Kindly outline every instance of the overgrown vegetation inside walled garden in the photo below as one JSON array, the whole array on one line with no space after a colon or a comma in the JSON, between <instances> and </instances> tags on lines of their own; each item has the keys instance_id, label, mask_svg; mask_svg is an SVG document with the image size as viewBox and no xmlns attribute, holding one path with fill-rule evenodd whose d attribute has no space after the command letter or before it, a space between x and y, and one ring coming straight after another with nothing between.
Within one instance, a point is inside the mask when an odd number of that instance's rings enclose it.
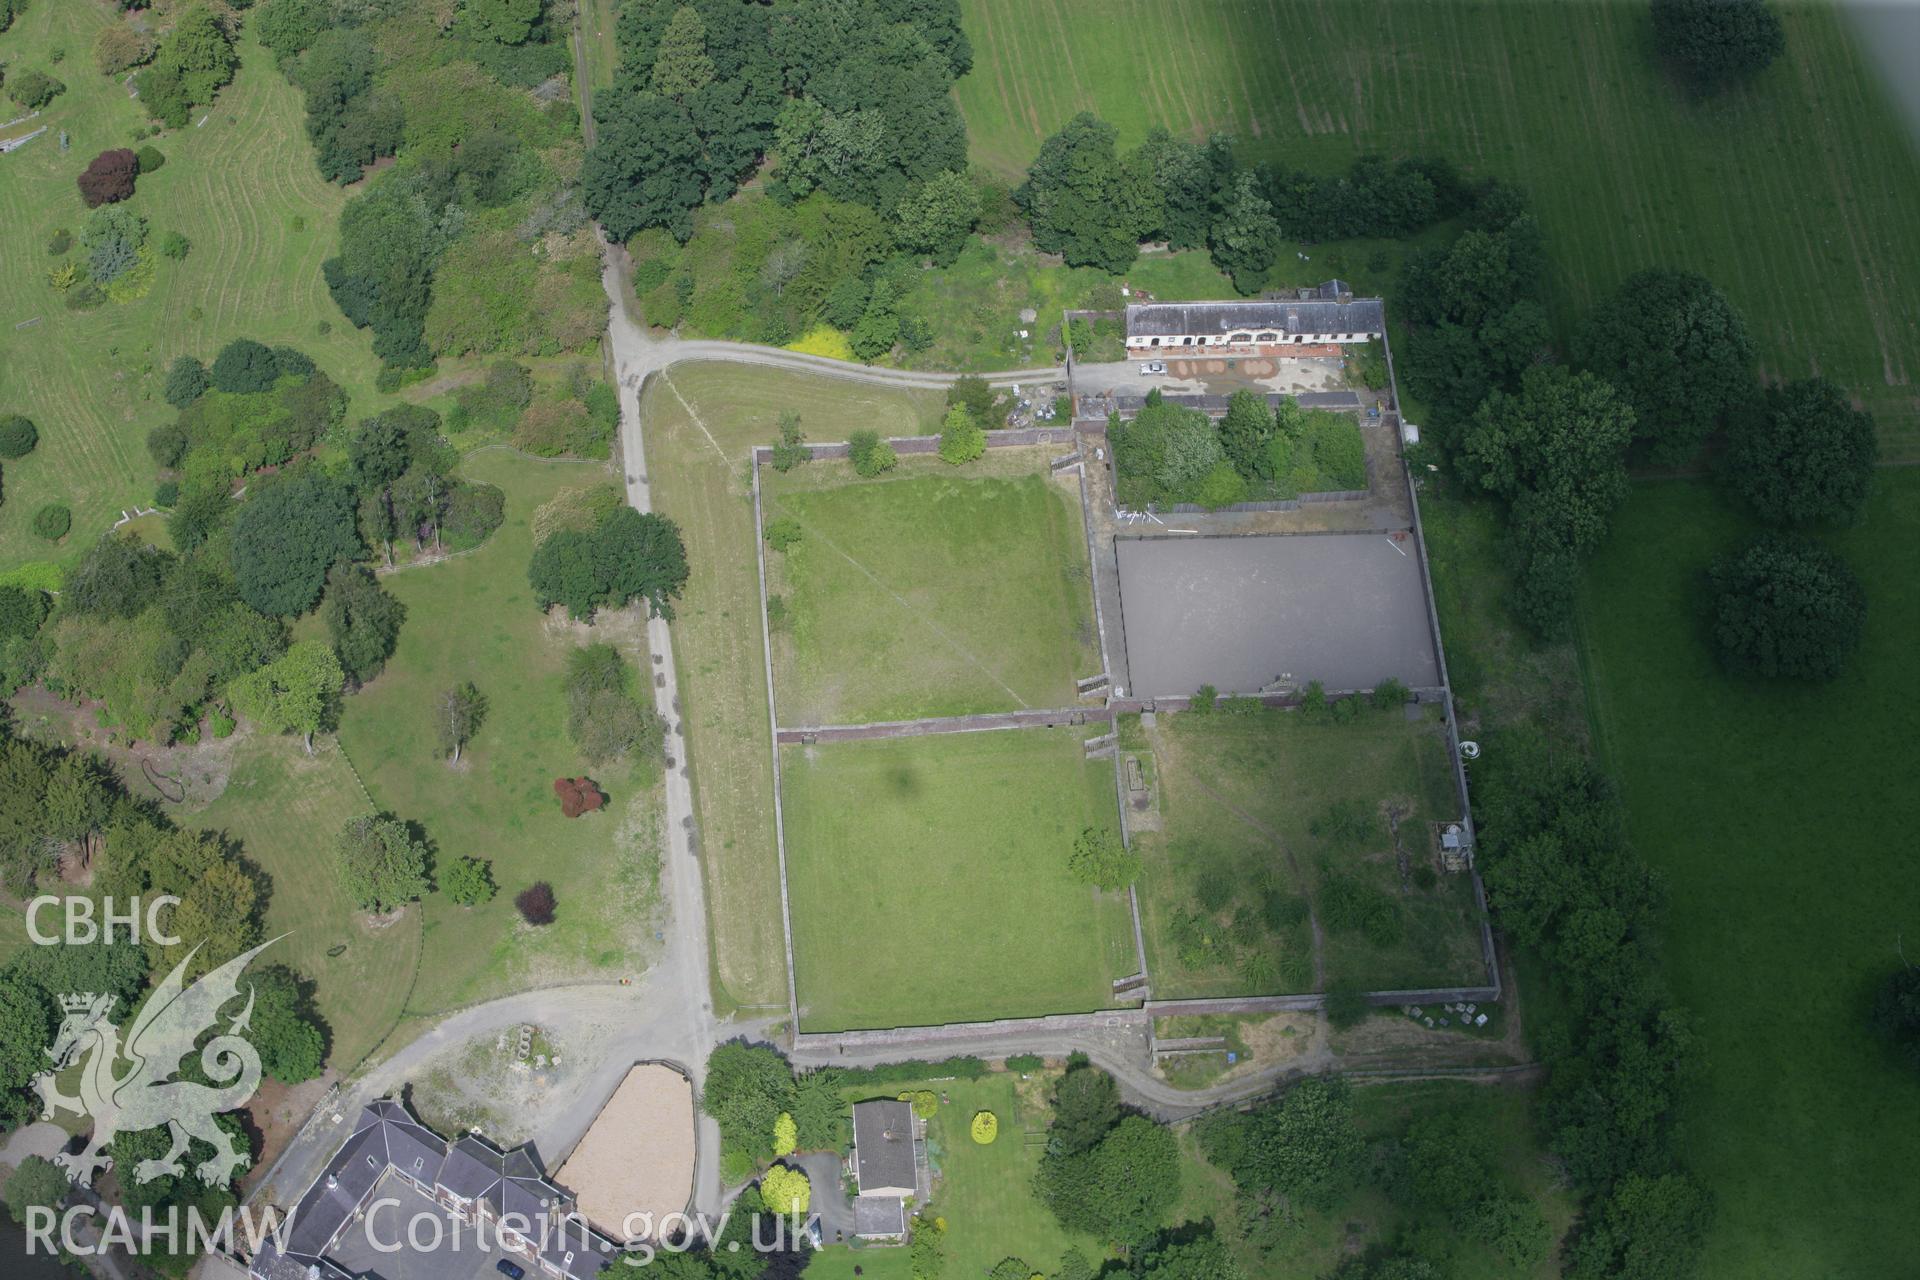
<instances>
[{"instance_id":1,"label":"overgrown vegetation inside walled garden","mask_svg":"<svg viewBox=\"0 0 1920 1280\"><path fill-rule=\"evenodd\" d=\"M1148 393L1146 407L1131 419L1110 418L1108 436L1113 452L1119 502L1129 508L1185 503L1217 508L1243 502L1294 498L1304 493L1367 489L1368 481L1364 439L1352 414L1303 408L1289 398L1270 408L1262 394L1245 390L1234 392L1225 415L1217 424L1204 413L1162 399L1157 389Z\"/></svg>"}]
</instances>

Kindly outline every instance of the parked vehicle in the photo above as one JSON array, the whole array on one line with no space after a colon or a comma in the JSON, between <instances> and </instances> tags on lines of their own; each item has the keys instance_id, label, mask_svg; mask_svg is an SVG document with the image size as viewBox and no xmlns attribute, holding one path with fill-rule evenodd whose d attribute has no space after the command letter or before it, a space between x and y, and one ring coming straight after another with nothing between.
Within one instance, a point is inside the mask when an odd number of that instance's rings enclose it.
<instances>
[{"instance_id":1,"label":"parked vehicle","mask_svg":"<svg viewBox=\"0 0 1920 1280\"><path fill-rule=\"evenodd\" d=\"M496 1264L496 1270L510 1280L524 1280L525 1272L522 1267L507 1259L500 1259Z\"/></svg>"}]
</instances>

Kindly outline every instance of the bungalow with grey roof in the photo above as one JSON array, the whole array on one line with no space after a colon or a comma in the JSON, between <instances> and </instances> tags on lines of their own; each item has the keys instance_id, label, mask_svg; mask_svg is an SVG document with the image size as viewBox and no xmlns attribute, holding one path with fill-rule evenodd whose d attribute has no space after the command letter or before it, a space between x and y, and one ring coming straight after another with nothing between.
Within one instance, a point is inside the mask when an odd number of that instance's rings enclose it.
<instances>
[{"instance_id":1,"label":"bungalow with grey roof","mask_svg":"<svg viewBox=\"0 0 1920 1280\"><path fill-rule=\"evenodd\" d=\"M867 1239L901 1239L907 1234L906 1200L920 1193L921 1141L910 1102L891 1099L878 1099L857 1103L853 1109L854 1144L851 1159L857 1194L853 1204L856 1236Z\"/></svg>"}]
</instances>

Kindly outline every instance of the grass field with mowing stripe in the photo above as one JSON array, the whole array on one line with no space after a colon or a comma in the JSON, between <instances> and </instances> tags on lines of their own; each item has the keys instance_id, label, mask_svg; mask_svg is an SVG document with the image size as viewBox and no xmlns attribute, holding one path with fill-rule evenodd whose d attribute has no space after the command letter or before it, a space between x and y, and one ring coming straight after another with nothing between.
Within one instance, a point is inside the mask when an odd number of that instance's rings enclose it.
<instances>
[{"instance_id":1,"label":"grass field with mowing stripe","mask_svg":"<svg viewBox=\"0 0 1920 1280\"><path fill-rule=\"evenodd\" d=\"M465 855L488 860L500 892L490 904L465 909L436 894L425 900L426 953L409 1012L424 1015L545 982L639 974L653 948L651 911L657 900L659 829L658 767L650 763L589 766L566 734L562 673L573 648L598 639L626 649L636 670L635 688L647 697L644 631L633 611L603 615L591 630L544 616L535 608L525 573L532 548L529 520L536 507L562 489L606 483L604 464L543 462L504 450L488 450L463 461L461 475L507 491L506 523L473 553L388 575L382 583L410 611L395 654L382 674L347 702L339 735L379 806L420 824L434 843L439 866ZM436 757L432 708L437 694L463 680L472 680L488 700L487 715L457 768ZM571 820L563 816L551 785L556 776L593 775L610 797L606 809ZM560 908L554 924L537 930L520 923L511 898L537 879L551 882Z\"/></svg>"},{"instance_id":2,"label":"grass field with mowing stripe","mask_svg":"<svg viewBox=\"0 0 1920 1280\"><path fill-rule=\"evenodd\" d=\"M686 715L688 757L693 767L698 828L714 951L716 1003L785 1007L786 993L773 817L773 788L748 456L751 446L775 442L781 412L797 411L810 438L837 441L861 425L891 436L931 431L943 404L940 393L879 388L828 378L741 366L683 365L649 382L642 406L648 467L658 510L679 523L693 570L683 599L676 604L675 640Z\"/></svg>"},{"instance_id":3,"label":"grass field with mowing stripe","mask_svg":"<svg viewBox=\"0 0 1920 1280\"><path fill-rule=\"evenodd\" d=\"M1920 475L1907 468L1881 471L1863 524L1829 538L1859 573L1870 604L1865 643L1846 674L1827 686L1772 685L1727 679L1701 639L1702 575L1712 559L1751 532L1706 485L1673 482L1639 486L1591 568L1583 598L1584 665L1595 731L1607 768L1622 787L1634 849L1664 876L1670 904L1661 930L1671 982L1704 1041L1705 1078L1689 1096L1683 1157L1717 1194L1720 1209L1700 1275L1716 1280L1770 1276L1884 1276L1901 1272L1920 1248L1920 1176L1910 1155L1920 1148L1920 1078L1896 1065L1864 1028L1870 991L1920 939L1920 899L1913 890L1913 832L1920 827L1920 793L1913 781L1914 704L1904 691L1920 615L1912 552L1920 537Z\"/></svg>"},{"instance_id":4,"label":"grass field with mowing stripe","mask_svg":"<svg viewBox=\"0 0 1920 1280\"><path fill-rule=\"evenodd\" d=\"M1133 143L1156 123L1190 136L1229 130L1250 157L1330 172L1364 151L1442 154L1475 173L1524 183L1547 231L1553 316L1563 335L1596 297L1637 269L1658 265L1697 269L1712 278L1746 314L1769 375L1800 378L1817 369L1857 393L1876 415L1889 453L1920 457L1920 241L1909 229L1920 200L1920 158L1840 15L1824 2L1780 6L1789 50L1754 84L1701 103L1690 99L1655 66L1645 4L1506 3L1477 0L1422 5L1391 0L1217 0L1199 5L1104 4L1089 0L961 0L975 68L956 85L975 161L1011 179L1024 171L1043 139L1079 110L1093 109Z\"/></svg>"},{"instance_id":5,"label":"grass field with mowing stripe","mask_svg":"<svg viewBox=\"0 0 1920 1280\"><path fill-rule=\"evenodd\" d=\"M5 468L5 504L0 506L0 562L75 558L128 507L151 504L155 471L144 445L147 430L175 416L160 396L167 364L178 354L210 360L223 343L240 336L299 346L354 396L353 413L371 412L376 364L366 336L348 325L328 296L319 266L336 249L336 217L347 193L319 178L304 131L301 101L262 48L242 36L242 68L205 115L205 122L135 145L130 132L147 118L122 87L94 70L91 49L111 10L89 3L38 3L0 37L0 58L12 71L32 66L51 71L69 86L40 116L50 132L0 161L0 412L23 412L36 421L42 438L34 454ZM74 182L79 172L102 149L154 145L167 157L164 168L142 176L127 208L149 220L152 237L180 230L193 245L185 261L160 260L147 297L83 312L68 311L45 275L58 261L45 250L56 228L78 234L87 213ZM28 526L38 506L55 500L72 506L73 530L57 549L33 536ZM65 60L50 67L48 53L64 46ZM70 133L71 150L59 151L59 131Z\"/></svg>"},{"instance_id":6,"label":"grass field with mowing stripe","mask_svg":"<svg viewBox=\"0 0 1920 1280\"><path fill-rule=\"evenodd\" d=\"M1114 824L1111 760L1085 760L1082 728L1003 731L782 748L782 790L797 981L803 1031L902 1026L1095 1010L1112 1004L1111 981L1136 970L1126 894L1103 893L1071 879L1065 865L1074 838L1085 826Z\"/></svg>"},{"instance_id":7,"label":"grass field with mowing stripe","mask_svg":"<svg viewBox=\"0 0 1920 1280\"><path fill-rule=\"evenodd\" d=\"M783 554L768 550L769 593L782 597L786 620L774 634L775 684L782 725L841 724L1075 705L1075 680L1098 670L1086 547L1075 476L1049 477L1045 464L1053 449L1007 449L957 469L933 457L905 457L896 472L874 480L860 480L846 461L820 460L783 475L762 467L765 518L795 520L805 535Z\"/></svg>"}]
</instances>

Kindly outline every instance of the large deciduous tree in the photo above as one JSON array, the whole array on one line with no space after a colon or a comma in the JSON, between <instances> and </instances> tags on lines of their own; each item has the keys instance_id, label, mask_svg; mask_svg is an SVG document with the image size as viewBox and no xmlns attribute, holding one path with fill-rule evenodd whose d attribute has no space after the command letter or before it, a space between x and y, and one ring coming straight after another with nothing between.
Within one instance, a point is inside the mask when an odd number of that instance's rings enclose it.
<instances>
[{"instance_id":1,"label":"large deciduous tree","mask_svg":"<svg viewBox=\"0 0 1920 1280\"><path fill-rule=\"evenodd\" d=\"M314 734L325 725L344 683L344 674L330 646L316 639L295 642L280 658L235 680L229 690L236 710L256 721L269 732L296 732L302 734L308 754L312 754Z\"/></svg>"},{"instance_id":2,"label":"large deciduous tree","mask_svg":"<svg viewBox=\"0 0 1920 1280\"><path fill-rule=\"evenodd\" d=\"M246 1035L259 1053L264 1074L284 1084L297 1084L317 1077L323 1069L328 1039L313 1009L311 985L285 966L269 966L248 972L245 981L253 991L253 1016Z\"/></svg>"},{"instance_id":3,"label":"large deciduous tree","mask_svg":"<svg viewBox=\"0 0 1920 1280\"><path fill-rule=\"evenodd\" d=\"M1733 672L1772 678L1830 680L1842 671L1863 637L1866 605L1864 595L1851 569L1836 554L1804 538L1767 534L1736 553L1717 560L1708 574L1712 592L1710 633L1723 664Z\"/></svg>"},{"instance_id":4,"label":"large deciduous tree","mask_svg":"<svg viewBox=\"0 0 1920 1280\"><path fill-rule=\"evenodd\" d=\"M1134 1114L1124 1116L1091 1147L1076 1154L1047 1153L1036 1176L1036 1191L1064 1225L1111 1242L1126 1244L1144 1241L1162 1226L1178 1199L1180 1187L1180 1158L1173 1134L1145 1116Z\"/></svg>"},{"instance_id":5,"label":"large deciduous tree","mask_svg":"<svg viewBox=\"0 0 1920 1280\"><path fill-rule=\"evenodd\" d=\"M1712 91L1758 74L1785 50L1785 35L1781 20L1767 0L1652 0L1651 9L1656 47L1696 89Z\"/></svg>"},{"instance_id":6,"label":"large deciduous tree","mask_svg":"<svg viewBox=\"0 0 1920 1280\"><path fill-rule=\"evenodd\" d=\"M1649 460L1659 466L1680 466L1690 461L1715 429L1755 394L1753 345L1743 320L1722 293L1701 275L1685 271L1655 270L1634 274L1595 309L1575 339L1575 356L1581 365L1606 377L1624 394L1635 410L1635 438L1647 446Z\"/></svg>"},{"instance_id":7,"label":"large deciduous tree","mask_svg":"<svg viewBox=\"0 0 1920 1280\"><path fill-rule=\"evenodd\" d=\"M1455 462L1464 479L1507 501L1510 538L1520 564L1521 583L1514 610L1536 633L1553 634L1570 618L1577 560L1597 546L1629 488L1624 459L1635 416L1611 385L1589 372L1573 373L1556 366L1529 370L1518 393L1492 392L1462 433Z\"/></svg>"},{"instance_id":8,"label":"large deciduous tree","mask_svg":"<svg viewBox=\"0 0 1920 1280\"><path fill-rule=\"evenodd\" d=\"M552 534L535 551L528 574L541 609L564 603L575 618L590 619L600 607L620 607L636 599L646 599L653 614L672 619L672 602L683 590L689 571L678 527L666 517L622 507L609 514L591 533L564 529Z\"/></svg>"},{"instance_id":9,"label":"large deciduous tree","mask_svg":"<svg viewBox=\"0 0 1920 1280\"><path fill-rule=\"evenodd\" d=\"M1820 377L1768 388L1760 401L1736 419L1730 430L1720 472L1732 491L1768 523L1793 526L1857 520L1867 498L1878 457L1877 434L1872 416L1854 407L1842 389Z\"/></svg>"},{"instance_id":10,"label":"large deciduous tree","mask_svg":"<svg viewBox=\"0 0 1920 1280\"><path fill-rule=\"evenodd\" d=\"M272 350L258 341L243 338L230 341L217 355L210 371L211 381L217 390L232 393L256 393L271 389L279 375L279 366Z\"/></svg>"},{"instance_id":11,"label":"large deciduous tree","mask_svg":"<svg viewBox=\"0 0 1920 1280\"><path fill-rule=\"evenodd\" d=\"M407 611L402 603L383 590L372 573L361 565L337 564L328 572L323 616L339 663L347 678L357 686L375 678L394 651Z\"/></svg>"},{"instance_id":12,"label":"large deciduous tree","mask_svg":"<svg viewBox=\"0 0 1920 1280\"><path fill-rule=\"evenodd\" d=\"M1247 295L1258 293L1275 261L1281 237L1280 226L1253 170L1241 170L1234 176L1208 234L1212 262L1229 275L1236 290Z\"/></svg>"},{"instance_id":13,"label":"large deciduous tree","mask_svg":"<svg viewBox=\"0 0 1920 1280\"><path fill-rule=\"evenodd\" d=\"M329 568L339 559L351 559L363 550L355 526L353 496L344 487L319 474L310 473L264 484L243 503L232 527L232 558L236 587L242 599L264 614L288 616L305 613L319 597Z\"/></svg>"},{"instance_id":14,"label":"large deciduous tree","mask_svg":"<svg viewBox=\"0 0 1920 1280\"><path fill-rule=\"evenodd\" d=\"M908 188L895 211L895 234L897 243L904 249L929 256L936 265L949 266L956 260L980 213L978 193L964 173L947 170Z\"/></svg>"},{"instance_id":15,"label":"large deciduous tree","mask_svg":"<svg viewBox=\"0 0 1920 1280\"><path fill-rule=\"evenodd\" d=\"M702 143L682 105L654 94L608 95L597 109L598 137L586 160L581 180L588 207L612 239L625 240L648 226L663 226L683 242L692 234L692 212L705 196L701 171Z\"/></svg>"},{"instance_id":16,"label":"large deciduous tree","mask_svg":"<svg viewBox=\"0 0 1920 1280\"><path fill-rule=\"evenodd\" d=\"M363 815L348 821L336 842L343 882L349 894L361 908L383 913L420 898L428 889L428 851L424 841L415 838L407 823L390 815Z\"/></svg>"},{"instance_id":17,"label":"large deciduous tree","mask_svg":"<svg viewBox=\"0 0 1920 1280\"><path fill-rule=\"evenodd\" d=\"M1117 275L1134 262L1150 211L1139 185L1123 165L1117 151L1114 127L1083 111L1044 142L1023 183L1014 191L1014 200L1028 218L1037 248L1061 255L1070 266L1092 265Z\"/></svg>"}]
</instances>

